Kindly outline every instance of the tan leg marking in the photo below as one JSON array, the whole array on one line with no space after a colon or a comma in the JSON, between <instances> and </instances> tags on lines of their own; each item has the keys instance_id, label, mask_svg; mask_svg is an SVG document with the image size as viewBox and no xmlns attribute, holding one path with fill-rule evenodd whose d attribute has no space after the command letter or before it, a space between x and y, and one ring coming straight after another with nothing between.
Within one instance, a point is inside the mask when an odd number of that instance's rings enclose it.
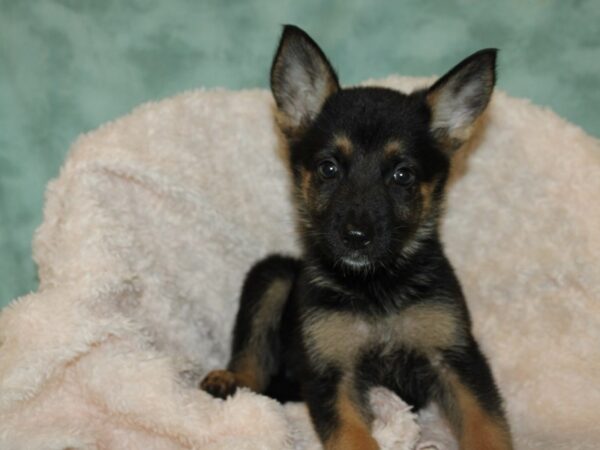
<instances>
[{"instance_id":1,"label":"tan leg marking","mask_svg":"<svg viewBox=\"0 0 600 450\"><path fill-rule=\"evenodd\" d=\"M290 291L292 282L288 279L276 278L271 281L270 285L260 298L259 305L253 315L250 335L242 352L234 356L228 367L235 374L237 386L246 387L256 392L262 392L266 389L269 382L269 370L261 356L269 350L268 334L270 330L278 330L283 309Z\"/></svg>"},{"instance_id":2,"label":"tan leg marking","mask_svg":"<svg viewBox=\"0 0 600 450\"><path fill-rule=\"evenodd\" d=\"M351 398L343 384L342 383L338 395L338 399L336 403L336 408L340 423L339 427L335 430L330 438L326 441L324 446L326 450L379 450L380 447L372 436L369 425L361 413L358 407Z\"/></svg>"},{"instance_id":3,"label":"tan leg marking","mask_svg":"<svg viewBox=\"0 0 600 450\"><path fill-rule=\"evenodd\" d=\"M263 391L266 386L265 377L257 362L256 357L249 355L237 360L233 366L231 372L234 374L237 387L245 387L259 393Z\"/></svg>"},{"instance_id":4,"label":"tan leg marking","mask_svg":"<svg viewBox=\"0 0 600 450\"><path fill-rule=\"evenodd\" d=\"M460 425L460 430L457 434L459 439L461 450L512 450L511 438L507 425L500 419L495 418L491 416L482 408L472 392L462 384L453 373L447 377L451 387L455 398L457 413L460 416L454 422Z\"/></svg>"}]
</instances>

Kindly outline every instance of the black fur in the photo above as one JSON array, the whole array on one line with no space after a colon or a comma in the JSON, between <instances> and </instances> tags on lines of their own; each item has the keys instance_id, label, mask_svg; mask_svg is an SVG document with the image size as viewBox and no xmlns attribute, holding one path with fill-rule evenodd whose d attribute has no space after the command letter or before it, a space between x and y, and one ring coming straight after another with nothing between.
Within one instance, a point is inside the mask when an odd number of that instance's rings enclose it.
<instances>
[{"instance_id":1,"label":"black fur","mask_svg":"<svg viewBox=\"0 0 600 450\"><path fill-rule=\"evenodd\" d=\"M435 400L449 418L463 449L511 449L510 435L492 373L471 332L471 321L459 282L444 253L438 230L451 154L468 138L472 126L489 102L495 80L495 50L483 50L466 59L428 89L409 94L382 88L367 87L340 89L336 73L317 44L300 29L286 25L271 71L272 88L278 109L278 119L288 140L290 161L295 183L300 234L304 252L302 261L274 255L257 264L246 277L235 327L230 374L260 375L260 391L284 401L301 398L307 401L316 430L327 449L378 448L367 432L373 418L367 396L369 388L380 385L390 388L417 410ZM232 391L244 382L229 383ZM212 381L202 386L210 392Z\"/></svg>"}]
</instances>

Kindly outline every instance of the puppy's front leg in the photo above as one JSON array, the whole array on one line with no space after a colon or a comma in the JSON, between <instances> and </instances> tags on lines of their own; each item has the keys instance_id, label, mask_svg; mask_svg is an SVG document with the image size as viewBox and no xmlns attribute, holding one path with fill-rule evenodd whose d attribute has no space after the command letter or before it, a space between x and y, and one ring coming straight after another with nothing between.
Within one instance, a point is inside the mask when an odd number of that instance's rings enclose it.
<instances>
[{"instance_id":1,"label":"puppy's front leg","mask_svg":"<svg viewBox=\"0 0 600 450\"><path fill-rule=\"evenodd\" d=\"M509 427L504 414L501 399L488 364L474 339L470 337L469 345L459 350L446 352L445 357L446 365L441 375L441 379L443 386L441 404L459 440L461 450L513 450Z\"/></svg>"},{"instance_id":2,"label":"puppy's front leg","mask_svg":"<svg viewBox=\"0 0 600 450\"><path fill-rule=\"evenodd\" d=\"M359 393L349 378L330 375L315 378L305 385L305 395L313 423L326 450L379 450L379 446L371 434L372 413L365 397Z\"/></svg>"},{"instance_id":3,"label":"puppy's front leg","mask_svg":"<svg viewBox=\"0 0 600 450\"><path fill-rule=\"evenodd\" d=\"M281 356L281 345L279 333L281 326L282 314L289 297L290 291L299 270L299 262L292 258L273 255L257 263L249 272L244 283L234 330L231 359L226 370L213 370L202 380L200 387L214 396L224 398L234 393L238 387L245 387L259 393L264 392L270 381L271 375L277 371Z\"/></svg>"}]
</instances>

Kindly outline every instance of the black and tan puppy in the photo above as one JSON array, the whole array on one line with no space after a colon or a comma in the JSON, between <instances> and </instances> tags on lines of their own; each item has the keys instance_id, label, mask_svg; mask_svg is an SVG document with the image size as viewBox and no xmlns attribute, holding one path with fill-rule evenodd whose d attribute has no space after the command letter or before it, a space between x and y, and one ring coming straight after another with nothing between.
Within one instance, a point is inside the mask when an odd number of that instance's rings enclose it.
<instances>
[{"instance_id":1,"label":"black and tan puppy","mask_svg":"<svg viewBox=\"0 0 600 450\"><path fill-rule=\"evenodd\" d=\"M434 400L442 407L464 450L504 450L512 448L510 433L493 375L471 332L471 321L459 283L443 251L438 228L451 155L469 138L475 122L489 102L495 82L495 49L483 50L465 59L428 89L408 95L384 88L364 87L342 89L332 67L316 43L299 28L286 26L273 62L270 82L278 110L277 120L288 141L297 198L300 234L304 251L302 261L274 255L254 265L245 282L234 332L232 356L227 370L210 372L200 386L216 396L225 397L242 386L283 400L301 398L307 402L316 429L326 449L378 449L369 429L373 418L366 395L373 385L386 386L417 409Z\"/></svg>"}]
</instances>

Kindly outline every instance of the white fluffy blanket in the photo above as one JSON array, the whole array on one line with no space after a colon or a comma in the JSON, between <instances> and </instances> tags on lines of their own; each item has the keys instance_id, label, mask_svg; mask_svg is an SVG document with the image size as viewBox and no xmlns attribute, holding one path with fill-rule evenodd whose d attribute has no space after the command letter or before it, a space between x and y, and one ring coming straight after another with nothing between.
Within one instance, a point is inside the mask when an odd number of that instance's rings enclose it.
<instances>
[{"instance_id":1,"label":"white fluffy blanket","mask_svg":"<svg viewBox=\"0 0 600 450\"><path fill-rule=\"evenodd\" d=\"M58 178L48 186L44 222L35 236L34 256L39 268L40 290L16 301L0 315L0 449L17 449L319 449L303 404L283 405L245 390L226 401L214 399L194 387L207 370L225 365L238 294L245 272L253 261L272 251L297 252L286 170L281 158L281 141L273 125L270 94L259 90L235 92L194 91L138 108L133 113L77 140ZM462 282L474 318L475 332L490 360L505 399L518 449L598 449L600 442L600 143L550 112L497 92L490 108L485 126L455 164L443 232L448 252ZM376 412L375 434L384 449L453 448L454 443L432 410L417 419L399 399L385 390L375 390L371 396ZM382 84L406 90L425 81L390 77Z\"/></svg>"}]
</instances>

